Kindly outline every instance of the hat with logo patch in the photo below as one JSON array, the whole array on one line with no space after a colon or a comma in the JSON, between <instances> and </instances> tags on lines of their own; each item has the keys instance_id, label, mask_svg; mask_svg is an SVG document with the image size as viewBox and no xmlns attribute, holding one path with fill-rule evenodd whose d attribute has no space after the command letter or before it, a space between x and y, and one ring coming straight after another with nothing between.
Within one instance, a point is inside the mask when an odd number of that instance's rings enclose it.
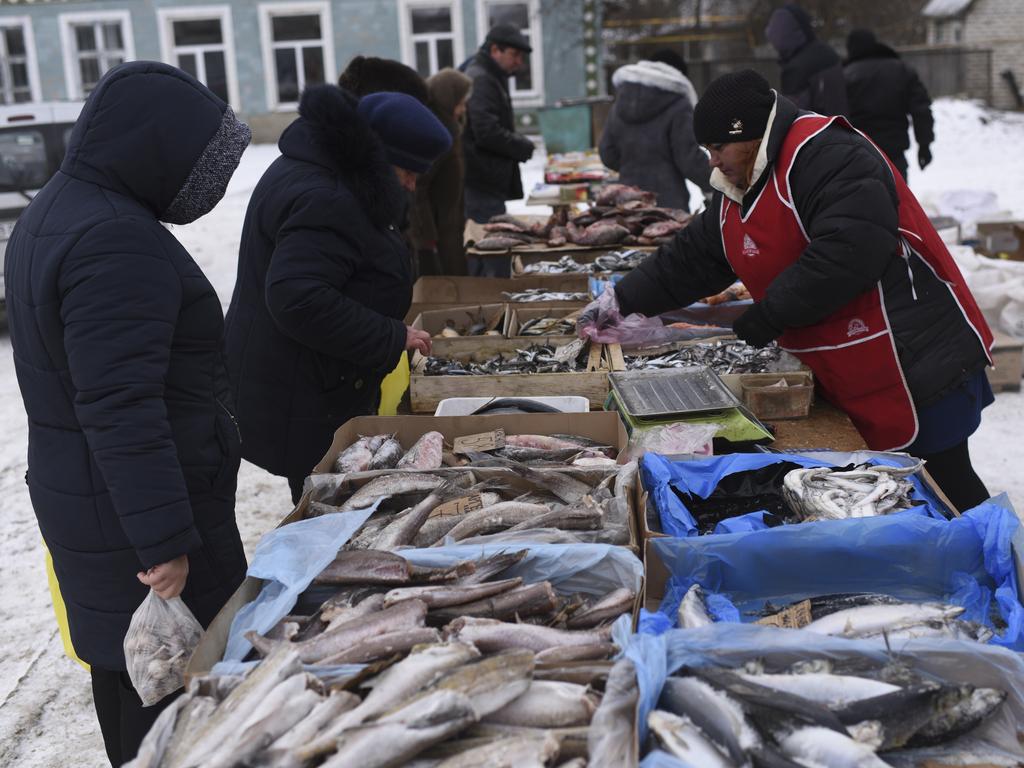
<instances>
[{"instance_id":1,"label":"hat with logo patch","mask_svg":"<svg viewBox=\"0 0 1024 768\"><path fill-rule=\"evenodd\" d=\"M754 70L747 69L724 75L711 82L695 106L693 123L695 136L699 144L706 145L756 140L762 138L766 129L769 116L775 103L775 96L768 82Z\"/></svg>"}]
</instances>

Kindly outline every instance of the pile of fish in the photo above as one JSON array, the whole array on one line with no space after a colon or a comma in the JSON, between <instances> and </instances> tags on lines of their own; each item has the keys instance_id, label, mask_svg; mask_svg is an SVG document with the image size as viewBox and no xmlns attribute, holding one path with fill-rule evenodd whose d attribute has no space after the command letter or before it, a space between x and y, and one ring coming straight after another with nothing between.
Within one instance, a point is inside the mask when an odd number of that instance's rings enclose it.
<instances>
[{"instance_id":1,"label":"pile of fish","mask_svg":"<svg viewBox=\"0 0 1024 768\"><path fill-rule=\"evenodd\" d=\"M333 466L334 472L340 474L378 470L393 469L424 470L441 468L444 445L444 439L440 432L433 431L425 433L407 452L394 435L380 435L361 437L338 455Z\"/></svg>"},{"instance_id":2,"label":"pile of fish","mask_svg":"<svg viewBox=\"0 0 1024 768\"><path fill-rule=\"evenodd\" d=\"M532 345L525 349L517 349L514 354L498 354L484 361L463 360L435 357L428 357L423 364L423 374L429 376L452 375L488 375L511 374L566 373L584 370L588 359L588 350L586 344L578 339L560 347L538 344Z\"/></svg>"},{"instance_id":3,"label":"pile of fish","mask_svg":"<svg viewBox=\"0 0 1024 768\"><path fill-rule=\"evenodd\" d=\"M692 217L686 210L655 207L653 194L621 185L611 185L597 199L596 204L570 217L566 208L558 208L547 221L531 223L508 214L495 215L483 228L488 233L472 246L481 251L506 251L527 246L536 245L557 248L568 244L591 247L610 245L657 245L670 241L672 236L686 226Z\"/></svg>"},{"instance_id":4,"label":"pile of fish","mask_svg":"<svg viewBox=\"0 0 1024 768\"><path fill-rule=\"evenodd\" d=\"M566 254L556 261L541 261L527 265L523 269L523 273L532 274L595 273L629 271L635 268L649 256L650 252L632 249L613 251L599 256L591 263L579 263L570 255Z\"/></svg>"},{"instance_id":5,"label":"pile of fish","mask_svg":"<svg viewBox=\"0 0 1024 768\"><path fill-rule=\"evenodd\" d=\"M549 316L532 318L522 322L518 329L516 335L521 336L576 336L577 313L562 317L553 317Z\"/></svg>"},{"instance_id":6,"label":"pile of fish","mask_svg":"<svg viewBox=\"0 0 1024 768\"><path fill-rule=\"evenodd\" d=\"M504 309L499 310L491 317L485 317L482 308L476 312L464 311L467 318L466 322L457 321L452 318L446 319L444 328L434 336L438 338L455 338L469 336L501 336L500 327L504 318Z\"/></svg>"},{"instance_id":7,"label":"pile of fish","mask_svg":"<svg viewBox=\"0 0 1024 768\"><path fill-rule=\"evenodd\" d=\"M925 462L920 461L910 467L894 467L882 465L862 465L849 470L829 468L804 468L792 470L786 474L783 483L783 495L792 512L802 520L839 519L880 516L910 508L919 502L910 499L915 487L907 478L920 470Z\"/></svg>"},{"instance_id":8,"label":"pile of fish","mask_svg":"<svg viewBox=\"0 0 1024 768\"><path fill-rule=\"evenodd\" d=\"M527 648L541 661L590 661L609 658L616 650L610 639L610 624L622 614L631 612L635 595L630 589L616 589L606 595L558 594L548 580L525 584L521 577L501 577L524 558L525 550L503 553L479 560L468 560L437 568L415 566L398 554L373 550L343 550L316 578L298 604L298 610L313 611L286 617L264 636L251 631L245 635L259 654L267 657L282 647L296 651L303 663L324 666L371 663L408 651L418 644L446 641L471 643L484 652Z\"/></svg>"},{"instance_id":9,"label":"pile of fish","mask_svg":"<svg viewBox=\"0 0 1024 768\"><path fill-rule=\"evenodd\" d=\"M508 435L500 448L442 456L447 468L434 473L398 472L350 480L344 475L314 475L308 510L309 517L378 507L343 549L349 551L431 547L456 542L517 538L547 532L546 540L624 545L630 542L631 498L635 488L637 463L615 464L614 449L577 436Z\"/></svg>"},{"instance_id":10,"label":"pile of fish","mask_svg":"<svg viewBox=\"0 0 1024 768\"><path fill-rule=\"evenodd\" d=\"M936 637L987 643L993 636L993 630L983 624L961 619L964 607L942 603L912 603L884 594L870 592L819 596L805 599L780 608L767 602L757 623L799 629L820 634L856 639L881 639L889 643L917 638ZM677 619L681 628L695 628L713 623L701 587L695 583L686 593L678 609Z\"/></svg>"},{"instance_id":11,"label":"pile of fish","mask_svg":"<svg viewBox=\"0 0 1024 768\"><path fill-rule=\"evenodd\" d=\"M687 764L704 768L740 768L744 766L784 766L823 768L888 768L891 753L911 754L916 747L940 748L957 763L943 759L927 765L965 764L959 760L973 754L973 745L957 746L956 739L969 734L997 713L1008 695L1002 690L955 683L916 671L898 660L882 663L859 659L848 661L809 660L786 666L771 666L757 660L735 669L685 668L665 681L657 706L648 716L648 725L661 747Z\"/></svg>"},{"instance_id":12,"label":"pile of fish","mask_svg":"<svg viewBox=\"0 0 1024 768\"><path fill-rule=\"evenodd\" d=\"M782 358L782 350L774 343L762 348L753 347L740 340L705 342L688 345L667 354L655 356L627 355L625 359L627 370L654 370L680 368L701 365L709 367L717 374L748 373L770 372L777 369L777 365Z\"/></svg>"},{"instance_id":13,"label":"pile of fish","mask_svg":"<svg viewBox=\"0 0 1024 768\"><path fill-rule=\"evenodd\" d=\"M468 631L472 623L453 631L450 639L424 644L365 669L363 673L331 686L303 669L301 651L283 643L244 678L210 676L194 680L190 688L158 717L130 768L225 768L232 766L370 768L411 765L432 767L586 765L590 724L600 704L611 661L572 662L541 661L540 654L516 642L530 643L539 633L529 633L531 625L508 625L512 631L496 630L488 622L478 631ZM547 630L578 644L560 646L548 639L533 644L554 649L580 647L582 639L605 638L604 630ZM478 637L476 642L463 639L463 635Z\"/></svg>"},{"instance_id":14,"label":"pile of fish","mask_svg":"<svg viewBox=\"0 0 1024 768\"><path fill-rule=\"evenodd\" d=\"M585 292L557 291L551 291L541 288L534 288L515 292L503 292L503 296L509 301L519 303L566 301L584 302L589 300L589 294Z\"/></svg>"}]
</instances>

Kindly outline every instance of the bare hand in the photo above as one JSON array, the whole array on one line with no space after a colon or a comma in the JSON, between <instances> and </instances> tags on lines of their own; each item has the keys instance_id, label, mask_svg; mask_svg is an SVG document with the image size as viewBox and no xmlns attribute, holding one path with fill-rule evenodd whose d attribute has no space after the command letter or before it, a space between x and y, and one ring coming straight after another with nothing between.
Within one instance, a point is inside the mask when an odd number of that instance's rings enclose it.
<instances>
[{"instance_id":1,"label":"bare hand","mask_svg":"<svg viewBox=\"0 0 1024 768\"><path fill-rule=\"evenodd\" d=\"M416 350L425 356L430 354L432 343L430 333L407 326L406 350Z\"/></svg>"},{"instance_id":2,"label":"bare hand","mask_svg":"<svg viewBox=\"0 0 1024 768\"><path fill-rule=\"evenodd\" d=\"M187 555L183 555L170 561L157 565L145 572L140 572L136 575L140 582L150 587L162 598L166 600L180 595L186 583L189 569Z\"/></svg>"}]
</instances>

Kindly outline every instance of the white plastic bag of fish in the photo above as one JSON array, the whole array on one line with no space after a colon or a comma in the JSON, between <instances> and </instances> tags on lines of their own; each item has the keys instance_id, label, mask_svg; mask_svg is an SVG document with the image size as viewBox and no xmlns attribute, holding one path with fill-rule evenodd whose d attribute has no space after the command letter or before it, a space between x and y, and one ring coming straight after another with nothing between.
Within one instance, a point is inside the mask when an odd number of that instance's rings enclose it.
<instances>
[{"instance_id":1,"label":"white plastic bag of fish","mask_svg":"<svg viewBox=\"0 0 1024 768\"><path fill-rule=\"evenodd\" d=\"M676 423L635 429L630 437L626 455L629 460L638 460L649 451L667 456L690 455L698 457L710 456L713 452L713 439L721 427L719 423L703 424Z\"/></svg>"},{"instance_id":2,"label":"white plastic bag of fish","mask_svg":"<svg viewBox=\"0 0 1024 768\"><path fill-rule=\"evenodd\" d=\"M124 651L128 674L145 707L150 706L184 686L184 670L203 633L202 627L179 596L166 601L151 589L134 614L124 640Z\"/></svg>"}]
</instances>

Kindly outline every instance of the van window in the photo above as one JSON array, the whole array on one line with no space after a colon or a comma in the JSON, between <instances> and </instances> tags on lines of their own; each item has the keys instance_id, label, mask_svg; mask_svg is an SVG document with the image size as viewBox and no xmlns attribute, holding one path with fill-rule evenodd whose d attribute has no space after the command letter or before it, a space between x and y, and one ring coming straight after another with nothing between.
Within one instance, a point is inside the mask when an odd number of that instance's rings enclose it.
<instances>
[{"instance_id":1,"label":"van window","mask_svg":"<svg viewBox=\"0 0 1024 768\"><path fill-rule=\"evenodd\" d=\"M27 128L0 132L0 186L12 189L37 189L46 183L52 173L49 164L46 143L42 131Z\"/></svg>"}]
</instances>

